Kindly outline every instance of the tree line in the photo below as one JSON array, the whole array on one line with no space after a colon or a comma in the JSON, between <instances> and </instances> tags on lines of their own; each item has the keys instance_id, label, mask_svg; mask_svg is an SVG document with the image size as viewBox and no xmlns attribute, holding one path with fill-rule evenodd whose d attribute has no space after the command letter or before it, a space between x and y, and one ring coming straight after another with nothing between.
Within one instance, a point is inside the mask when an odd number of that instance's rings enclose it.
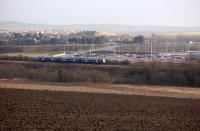
<instances>
[{"instance_id":1,"label":"tree line","mask_svg":"<svg viewBox=\"0 0 200 131\"><path fill-rule=\"evenodd\" d=\"M100 66L94 65L72 64L65 64L49 63L27 62L19 63L17 64L12 62L0 61L0 78L7 79L12 79L16 78L23 79L27 79L33 81L61 82L66 83L80 83L84 82L95 83L102 83L125 84L131 84L154 85L160 85L181 86L200 87L200 63L160 63L156 62L144 63L140 63L130 64L125 62L124 65L126 66ZM22 60L26 59L31 61L31 59L25 58L19 58Z\"/></svg>"}]
</instances>

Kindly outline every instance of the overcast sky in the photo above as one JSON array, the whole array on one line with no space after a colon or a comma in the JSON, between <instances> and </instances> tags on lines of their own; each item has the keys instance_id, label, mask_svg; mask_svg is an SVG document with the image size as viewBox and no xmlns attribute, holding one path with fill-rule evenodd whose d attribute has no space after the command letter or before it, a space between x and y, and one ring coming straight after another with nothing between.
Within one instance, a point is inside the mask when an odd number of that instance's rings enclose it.
<instances>
[{"instance_id":1,"label":"overcast sky","mask_svg":"<svg viewBox=\"0 0 200 131\"><path fill-rule=\"evenodd\" d=\"M200 26L200 0L0 0L0 21L15 21L32 23L43 24L55 24L57 25L62 24L66 25L75 24L114 24L137 25L145 25L168 26Z\"/></svg>"}]
</instances>

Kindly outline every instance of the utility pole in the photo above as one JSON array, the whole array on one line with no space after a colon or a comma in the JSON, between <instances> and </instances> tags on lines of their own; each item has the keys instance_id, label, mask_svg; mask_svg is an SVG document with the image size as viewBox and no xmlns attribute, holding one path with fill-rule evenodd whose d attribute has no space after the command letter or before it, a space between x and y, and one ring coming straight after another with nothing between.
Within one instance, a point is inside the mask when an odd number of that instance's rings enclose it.
<instances>
[{"instance_id":1,"label":"utility pole","mask_svg":"<svg viewBox=\"0 0 200 131\"><path fill-rule=\"evenodd\" d=\"M116 41L114 44L114 54L116 57L116 49L117 51L116 46Z\"/></svg>"},{"instance_id":2,"label":"utility pole","mask_svg":"<svg viewBox=\"0 0 200 131\"><path fill-rule=\"evenodd\" d=\"M64 52L66 55L66 48L65 50L66 46L66 42L64 45Z\"/></svg>"},{"instance_id":3,"label":"utility pole","mask_svg":"<svg viewBox=\"0 0 200 131\"><path fill-rule=\"evenodd\" d=\"M82 37L80 35L80 39L81 51L81 58L83 53L82 50Z\"/></svg>"},{"instance_id":4,"label":"utility pole","mask_svg":"<svg viewBox=\"0 0 200 131\"><path fill-rule=\"evenodd\" d=\"M90 45L90 59L91 57L91 43Z\"/></svg>"},{"instance_id":5,"label":"utility pole","mask_svg":"<svg viewBox=\"0 0 200 131\"><path fill-rule=\"evenodd\" d=\"M200 52L200 42L196 42L198 47L199 44L199 54Z\"/></svg>"},{"instance_id":6,"label":"utility pole","mask_svg":"<svg viewBox=\"0 0 200 131\"><path fill-rule=\"evenodd\" d=\"M156 55L156 43L154 41L153 48L154 60L156 58L155 53Z\"/></svg>"},{"instance_id":7,"label":"utility pole","mask_svg":"<svg viewBox=\"0 0 200 131\"><path fill-rule=\"evenodd\" d=\"M188 59L190 63L190 45L194 44L193 43L193 41L190 41L188 45Z\"/></svg>"},{"instance_id":8,"label":"utility pole","mask_svg":"<svg viewBox=\"0 0 200 131\"><path fill-rule=\"evenodd\" d=\"M92 53L94 50L94 42L95 42L93 38L92 49Z\"/></svg>"},{"instance_id":9,"label":"utility pole","mask_svg":"<svg viewBox=\"0 0 200 131\"><path fill-rule=\"evenodd\" d=\"M45 43L45 47L46 53L48 56L48 51L47 47L49 43L49 40L46 45Z\"/></svg>"},{"instance_id":10,"label":"utility pole","mask_svg":"<svg viewBox=\"0 0 200 131\"><path fill-rule=\"evenodd\" d=\"M152 59L152 49L153 39L153 35L152 33L151 45L151 61Z\"/></svg>"},{"instance_id":11,"label":"utility pole","mask_svg":"<svg viewBox=\"0 0 200 131\"><path fill-rule=\"evenodd\" d=\"M200 41L199 43L199 60L200 58Z\"/></svg>"},{"instance_id":12,"label":"utility pole","mask_svg":"<svg viewBox=\"0 0 200 131\"><path fill-rule=\"evenodd\" d=\"M73 57L74 55L74 41L73 43Z\"/></svg>"},{"instance_id":13,"label":"utility pole","mask_svg":"<svg viewBox=\"0 0 200 131\"><path fill-rule=\"evenodd\" d=\"M119 47L119 61L121 61L120 50L120 44ZM122 47L123 45L123 40L122 42Z\"/></svg>"},{"instance_id":14,"label":"utility pole","mask_svg":"<svg viewBox=\"0 0 200 131\"><path fill-rule=\"evenodd\" d=\"M68 53L71 53L69 52L70 50L69 45L70 47L69 43L69 39L67 39L68 47Z\"/></svg>"}]
</instances>

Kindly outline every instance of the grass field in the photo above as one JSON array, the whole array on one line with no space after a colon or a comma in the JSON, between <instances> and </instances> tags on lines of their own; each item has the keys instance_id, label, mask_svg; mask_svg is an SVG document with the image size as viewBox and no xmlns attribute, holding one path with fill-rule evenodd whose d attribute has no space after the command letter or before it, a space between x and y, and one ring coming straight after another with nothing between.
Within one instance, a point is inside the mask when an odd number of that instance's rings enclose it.
<instances>
[{"instance_id":1,"label":"grass field","mask_svg":"<svg viewBox=\"0 0 200 131\"><path fill-rule=\"evenodd\" d=\"M62 83L48 82L32 82L25 80L9 80L3 79L1 80L0 81L0 88L11 89L18 89L35 90L39 90L60 91L76 92L97 93L115 94L132 95L136 95L151 96L170 97L179 98L183 98L200 99L200 88L179 87L165 86L158 86L138 85L122 85L104 84L74 83L66 83L68 84Z\"/></svg>"}]
</instances>

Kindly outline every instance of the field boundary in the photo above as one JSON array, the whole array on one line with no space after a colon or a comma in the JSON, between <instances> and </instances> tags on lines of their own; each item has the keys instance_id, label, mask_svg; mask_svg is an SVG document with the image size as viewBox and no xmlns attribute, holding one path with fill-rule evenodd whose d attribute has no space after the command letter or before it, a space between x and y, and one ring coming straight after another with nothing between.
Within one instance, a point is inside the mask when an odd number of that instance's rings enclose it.
<instances>
[{"instance_id":1,"label":"field boundary","mask_svg":"<svg viewBox=\"0 0 200 131\"><path fill-rule=\"evenodd\" d=\"M33 82L21 80L15 80L1 79L0 82L0 88L9 89L17 89L34 90L38 90L59 91L75 92L90 93L94 93L111 94L132 95L148 96L163 97L181 98L196 99L200 99L200 88L179 87L165 86L156 86L136 85L124 85L104 84L98 84L78 83L71 83L64 84L66 83L42 82Z\"/></svg>"}]
</instances>

